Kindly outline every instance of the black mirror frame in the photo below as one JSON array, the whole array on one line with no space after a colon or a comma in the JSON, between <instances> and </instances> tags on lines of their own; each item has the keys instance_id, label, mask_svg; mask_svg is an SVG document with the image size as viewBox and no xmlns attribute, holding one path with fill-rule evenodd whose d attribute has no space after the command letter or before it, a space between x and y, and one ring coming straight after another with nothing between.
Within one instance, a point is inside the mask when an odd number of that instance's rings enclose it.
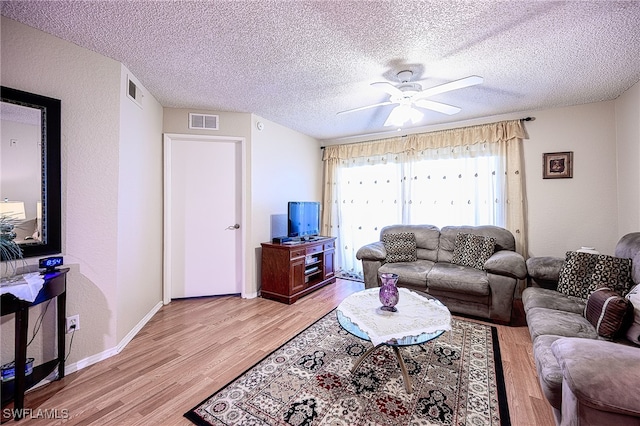
<instances>
[{"instance_id":1,"label":"black mirror frame","mask_svg":"<svg viewBox=\"0 0 640 426\"><path fill-rule=\"evenodd\" d=\"M61 101L56 99L2 86L0 87L1 101L42 110L41 118L42 132L42 178L41 182L42 198L42 209L44 242L35 244L20 244L24 258L61 253L61 118Z\"/></svg>"}]
</instances>

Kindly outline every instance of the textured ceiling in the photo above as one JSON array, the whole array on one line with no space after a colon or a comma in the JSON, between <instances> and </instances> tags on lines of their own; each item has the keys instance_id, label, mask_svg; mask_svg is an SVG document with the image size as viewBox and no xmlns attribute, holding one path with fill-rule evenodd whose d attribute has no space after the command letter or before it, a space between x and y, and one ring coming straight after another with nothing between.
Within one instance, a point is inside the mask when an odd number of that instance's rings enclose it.
<instances>
[{"instance_id":1,"label":"textured ceiling","mask_svg":"<svg viewBox=\"0 0 640 426\"><path fill-rule=\"evenodd\" d=\"M321 140L387 131L383 124L393 105L340 115L336 112L387 100L389 96L369 85L376 81L393 81L397 72L409 68L425 88L473 75L483 76L484 84L434 96L430 99L461 107L463 111L451 116L427 111L419 126L449 123L512 112L529 111L613 99L640 80L640 1L592 1L564 2L537 1L315 1L2 1L1 14L124 63L164 107L173 107L253 113Z\"/></svg>"}]
</instances>

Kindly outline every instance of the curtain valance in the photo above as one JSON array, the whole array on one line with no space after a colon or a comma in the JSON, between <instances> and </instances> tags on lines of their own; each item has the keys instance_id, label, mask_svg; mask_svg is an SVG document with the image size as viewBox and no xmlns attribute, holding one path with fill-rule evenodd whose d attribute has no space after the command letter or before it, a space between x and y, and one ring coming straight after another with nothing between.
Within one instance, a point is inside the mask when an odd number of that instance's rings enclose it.
<instances>
[{"instance_id":1,"label":"curtain valance","mask_svg":"<svg viewBox=\"0 0 640 426\"><path fill-rule=\"evenodd\" d=\"M410 135L404 137L400 136L376 141L339 145L327 146L324 150L323 160L340 160L379 155L405 153L427 149L448 148L486 142L490 143L503 142L527 138L521 120L512 120L467 127Z\"/></svg>"}]
</instances>

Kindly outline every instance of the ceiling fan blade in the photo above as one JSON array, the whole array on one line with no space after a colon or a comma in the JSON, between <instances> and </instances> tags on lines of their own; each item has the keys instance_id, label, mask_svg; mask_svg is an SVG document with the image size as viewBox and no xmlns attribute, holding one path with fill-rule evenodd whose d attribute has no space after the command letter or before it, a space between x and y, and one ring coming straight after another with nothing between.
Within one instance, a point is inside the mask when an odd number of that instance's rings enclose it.
<instances>
[{"instance_id":1,"label":"ceiling fan blade","mask_svg":"<svg viewBox=\"0 0 640 426\"><path fill-rule=\"evenodd\" d=\"M338 112L337 115L348 113L350 113L363 110L380 106L395 104L397 102L386 101L384 102L370 105L356 108Z\"/></svg>"},{"instance_id":2,"label":"ceiling fan blade","mask_svg":"<svg viewBox=\"0 0 640 426\"><path fill-rule=\"evenodd\" d=\"M398 96L398 95L402 96L402 91L401 91L390 83L386 82L374 82L376 83L371 83L371 86L376 87L376 88L385 92L392 96Z\"/></svg>"},{"instance_id":3,"label":"ceiling fan blade","mask_svg":"<svg viewBox=\"0 0 640 426\"><path fill-rule=\"evenodd\" d=\"M455 114L461 111L461 108L439 102L424 99L420 99L412 103L416 106L427 109L446 114L451 115Z\"/></svg>"},{"instance_id":4,"label":"ceiling fan blade","mask_svg":"<svg viewBox=\"0 0 640 426\"><path fill-rule=\"evenodd\" d=\"M446 83L433 87L425 89L420 92L416 94L411 98L414 100L422 99L442 93L467 87L480 84L483 82L483 78L479 76L472 76Z\"/></svg>"}]
</instances>

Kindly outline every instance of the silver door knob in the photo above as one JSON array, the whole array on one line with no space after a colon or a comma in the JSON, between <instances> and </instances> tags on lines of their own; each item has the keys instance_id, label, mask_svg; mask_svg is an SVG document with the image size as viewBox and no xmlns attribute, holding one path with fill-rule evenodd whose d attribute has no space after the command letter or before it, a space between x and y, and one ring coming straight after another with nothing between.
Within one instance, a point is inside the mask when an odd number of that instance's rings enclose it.
<instances>
[{"instance_id":1,"label":"silver door knob","mask_svg":"<svg viewBox=\"0 0 640 426\"><path fill-rule=\"evenodd\" d=\"M226 228L226 230L235 230L240 228L240 225L238 224L233 224L235 225L231 225Z\"/></svg>"}]
</instances>

